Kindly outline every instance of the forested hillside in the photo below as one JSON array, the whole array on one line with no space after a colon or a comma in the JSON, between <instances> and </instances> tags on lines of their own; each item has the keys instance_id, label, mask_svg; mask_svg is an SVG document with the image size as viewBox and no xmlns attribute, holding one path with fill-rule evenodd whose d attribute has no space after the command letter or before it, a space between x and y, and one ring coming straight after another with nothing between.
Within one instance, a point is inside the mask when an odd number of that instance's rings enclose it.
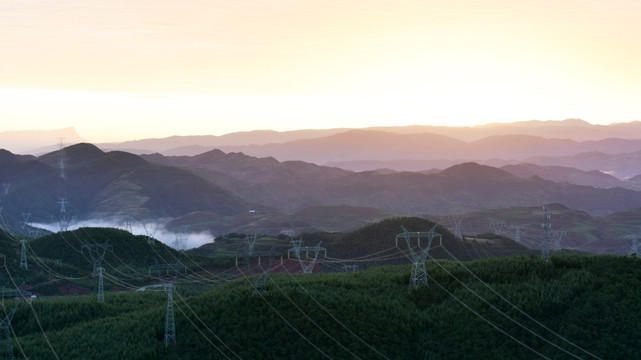
<instances>
[{"instance_id":1,"label":"forested hillside","mask_svg":"<svg viewBox=\"0 0 641 360\"><path fill-rule=\"evenodd\" d=\"M348 233L308 233L298 239L312 249L318 244L327 250L310 273L302 274L302 263L313 263L309 254L296 260L288 237L259 237L252 256L246 256L249 236L233 233L195 251L176 251L153 239L110 228L84 228L26 240L29 270L21 266L20 241L11 235L0 231L0 248L6 255L1 277L5 323L11 322L10 343L0 342L3 349L23 358L142 359L426 359L531 358L625 359L638 357L641 341L639 326L641 293L641 259L625 256L555 253L547 262L536 253L505 237L487 234L459 239L439 224L422 218L391 218ZM98 275L92 268L102 253L104 272L104 303L97 300ZM413 254L425 253L425 279L420 276L422 263ZM270 262L272 247L284 260ZM410 234L411 252L403 234Z\"/></svg>"},{"instance_id":2,"label":"forested hillside","mask_svg":"<svg viewBox=\"0 0 641 360\"><path fill-rule=\"evenodd\" d=\"M62 358L109 359L115 358L142 359L284 359L479 359L591 358L624 359L638 358L641 344L638 320L641 316L641 290L638 280L641 276L641 260L632 257L605 256L556 255L546 262L535 256L487 259L463 264L453 261L428 261L426 267L430 286L408 289L410 266L380 267L357 273L298 275L284 273L268 277L266 293L256 293L248 281L241 278L203 295L188 298L179 284L173 294L176 326L176 343L163 344L167 295L147 292L108 294L104 304L97 304L92 297L49 298L20 304L12 323L15 355L37 359ZM12 306L12 301L4 300L5 310Z\"/></svg>"}]
</instances>

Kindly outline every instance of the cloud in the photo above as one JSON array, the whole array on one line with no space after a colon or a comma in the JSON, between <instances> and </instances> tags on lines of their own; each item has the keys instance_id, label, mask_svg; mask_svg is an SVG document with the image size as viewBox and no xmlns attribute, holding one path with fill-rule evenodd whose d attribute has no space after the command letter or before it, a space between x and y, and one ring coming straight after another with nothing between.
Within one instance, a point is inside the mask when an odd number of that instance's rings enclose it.
<instances>
[{"instance_id":1,"label":"cloud","mask_svg":"<svg viewBox=\"0 0 641 360\"><path fill-rule=\"evenodd\" d=\"M137 222L131 225L131 233L137 235L151 236L166 245L179 250L185 250L199 247L205 244L215 242L215 237L207 232L193 233L185 232L187 233L176 232L166 229L164 224L152 222L142 223ZM116 219L110 220L102 220L95 219L91 220L85 220L74 222L69 225L68 230L76 230L80 228L91 227L101 227L125 229L125 221ZM53 232L59 232L59 223L29 223L30 226L47 230Z\"/></svg>"}]
</instances>

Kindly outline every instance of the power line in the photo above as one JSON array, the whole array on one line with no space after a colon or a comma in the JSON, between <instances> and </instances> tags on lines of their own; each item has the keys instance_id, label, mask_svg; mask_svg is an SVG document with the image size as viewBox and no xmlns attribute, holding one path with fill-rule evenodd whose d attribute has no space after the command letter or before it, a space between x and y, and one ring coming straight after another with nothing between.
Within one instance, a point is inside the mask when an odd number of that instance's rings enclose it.
<instances>
[{"instance_id":1,"label":"power line","mask_svg":"<svg viewBox=\"0 0 641 360\"><path fill-rule=\"evenodd\" d=\"M570 345L582 351L588 355L596 359L600 359L600 358L569 340L551 329L540 322L525 312L502 295L493 288L479 277L473 272L462 262L453 254L449 251L443 245L442 249L453 259L460 265L469 273L482 284L501 299L507 303L513 308L523 315L554 335ZM440 263L436 262L438 265L444 269ZM445 270L449 274L451 274L449 271ZM452 277L456 279L452 274Z\"/></svg>"},{"instance_id":2,"label":"power line","mask_svg":"<svg viewBox=\"0 0 641 360\"><path fill-rule=\"evenodd\" d=\"M518 339L504 330L499 327L481 314L473 309L432 277L427 275L429 279L450 296L469 311L494 328L512 340L539 356L545 359L550 360L551 359Z\"/></svg>"}]
</instances>

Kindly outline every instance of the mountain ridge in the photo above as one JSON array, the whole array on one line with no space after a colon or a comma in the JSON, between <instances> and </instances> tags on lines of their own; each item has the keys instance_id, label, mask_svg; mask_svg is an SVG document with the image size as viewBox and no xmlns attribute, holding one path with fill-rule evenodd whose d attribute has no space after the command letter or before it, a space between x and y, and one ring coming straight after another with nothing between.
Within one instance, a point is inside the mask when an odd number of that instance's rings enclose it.
<instances>
[{"instance_id":1,"label":"mountain ridge","mask_svg":"<svg viewBox=\"0 0 641 360\"><path fill-rule=\"evenodd\" d=\"M498 123L460 127L421 125L399 126L382 126L359 128L346 128L297 130L280 132L271 130L260 130L231 133L217 136L211 135L177 136L155 139L145 139L130 141L98 144L101 148L110 149L119 149L137 153L147 153L160 152L167 155L195 155L200 152L223 146L241 146L274 144L294 141L304 139L311 139L325 137L352 130L381 131L402 134L430 133L469 142L476 141L489 136L498 135L526 135L547 138L564 138L578 141L601 140L609 138L638 139L641 132L641 121L635 121L605 125L594 125L579 119L540 121L536 120L507 123ZM196 144L197 148L188 148Z\"/></svg>"}]
</instances>

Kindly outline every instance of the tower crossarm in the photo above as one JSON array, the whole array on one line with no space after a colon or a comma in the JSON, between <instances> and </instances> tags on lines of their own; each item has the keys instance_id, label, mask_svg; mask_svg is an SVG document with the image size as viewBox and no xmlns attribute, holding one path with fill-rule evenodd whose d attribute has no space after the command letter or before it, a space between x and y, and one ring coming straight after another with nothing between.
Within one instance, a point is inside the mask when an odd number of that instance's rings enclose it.
<instances>
[{"instance_id":1,"label":"tower crossarm","mask_svg":"<svg viewBox=\"0 0 641 360\"><path fill-rule=\"evenodd\" d=\"M410 252L414 255L415 253L411 244L411 240L415 237L418 241L418 248L424 251L430 249L432 242L435 237L441 237L442 235L435 232L436 226L435 224L428 232L411 232L407 230L404 226L401 226L404 232L396 235L396 245L398 248L398 239L405 239L407 245ZM428 243L426 248L421 248L420 238L428 238Z\"/></svg>"},{"instance_id":2,"label":"tower crossarm","mask_svg":"<svg viewBox=\"0 0 641 360\"><path fill-rule=\"evenodd\" d=\"M138 292L143 292L147 290L148 289L163 288L163 290L170 287L174 288L174 284L170 283L161 283L163 284L158 284L148 285L140 288L135 291Z\"/></svg>"},{"instance_id":3,"label":"tower crossarm","mask_svg":"<svg viewBox=\"0 0 641 360\"><path fill-rule=\"evenodd\" d=\"M100 267L102 262L104 259L107 250L113 250L113 246L109 244L107 240L107 242L100 244L87 244L82 246L81 250L87 250L92 261L93 265L93 269L94 273L96 272L98 267Z\"/></svg>"}]
</instances>

